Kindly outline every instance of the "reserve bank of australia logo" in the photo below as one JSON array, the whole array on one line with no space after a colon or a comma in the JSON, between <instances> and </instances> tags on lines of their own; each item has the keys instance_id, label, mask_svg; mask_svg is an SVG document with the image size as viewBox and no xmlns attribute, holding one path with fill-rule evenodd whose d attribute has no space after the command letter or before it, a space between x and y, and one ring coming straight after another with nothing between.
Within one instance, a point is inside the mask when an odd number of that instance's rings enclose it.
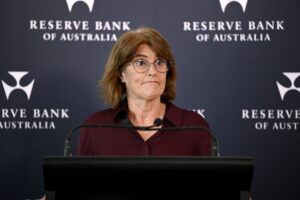
<instances>
[{"instance_id":1,"label":"reserve bank of australia logo","mask_svg":"<svg viewBox=\"0 0 300 200\"><path fill-rule=\"evenodd\" d=\"M73 5L77 3L78 2L84 2L88 7L90 12L92 12L93 7L94 3L95 0L66 0L67 5L70 13L72 10Z\"/></svg>"},{"instance_id":2,"label":"reserve bank of australia logo","mask_svg":"<svg viewBox=\"0 0 300 200\"><path fill-rule=\"evenodd\" d=\"M289 87L285 87L281 85L278 81L276 82L277 84L278 89L282 100L283 101L286 94L290 91L294 90L299 92L300 94L300 87L296 87L295 84L296 79L300 77L300 72L284 72L283 74L290 80L291 86Z\"/></svg>"},{"instance_id":3,"label":"reserve bank of australia logo","mask_svg":"<svg viewBox=\"0 0 300 200\"><path fill-rule=\"evenodd\" d=\"M31 94L34 83L35 80L33 79L29 84L25 86L21 86L20 83L21 79L26 75L29 73L28 72L22 71L9 71L8 73L15 79L16 83L16 85L14 86L9 85L2 80L2 83L7 100L9 100L10 95L13 91L17 90L21 90L21 91L25 92L26 95L29 101Z\"/></svg>"},{"instance_id":4,"label":"reserve bank of australia logo","mask_svg":"<svg viewBox=\"0 0 300 200\"><path fill-rule=\"evenodd\" d=\"M246 7L248 2L248 0L219 0L223 13L224 13L226 8L230 3L235 2L239 3L241 6L243 10L244 13L246 11Z\"/></svg>"}]
</instances>

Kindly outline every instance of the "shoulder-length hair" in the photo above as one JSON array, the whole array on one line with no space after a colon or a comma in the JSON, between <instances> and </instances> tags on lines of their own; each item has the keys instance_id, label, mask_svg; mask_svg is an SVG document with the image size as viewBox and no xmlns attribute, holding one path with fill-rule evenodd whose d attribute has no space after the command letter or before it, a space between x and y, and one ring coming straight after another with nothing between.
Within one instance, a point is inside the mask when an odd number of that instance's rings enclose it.
<instances>
[{"instance_id":1,"label":"shoulder-length hair","mask_svg":"<svg viewBox=\"0 0 300 200\"><path fill-rule=\"evenodd\" d=\"M171 101L175 99L176 93L176 71L175 62L170 46L164 37L156 30L152 28L140 28L135 30L129 31L123 34L117 41L113 47L111 51L107 61L102 79L98 82L101 88L104 101L108 104L115 108L121 103L126 95L126 91L124 83L122 83L120 79L123 66L132 61L137 50L140 45L145 44L149 46L157 55L158 57L163 58L167 60L169 69L167 73L167 76L165 89L161 97L164 100Z\"/></svg>"}]
</instances>

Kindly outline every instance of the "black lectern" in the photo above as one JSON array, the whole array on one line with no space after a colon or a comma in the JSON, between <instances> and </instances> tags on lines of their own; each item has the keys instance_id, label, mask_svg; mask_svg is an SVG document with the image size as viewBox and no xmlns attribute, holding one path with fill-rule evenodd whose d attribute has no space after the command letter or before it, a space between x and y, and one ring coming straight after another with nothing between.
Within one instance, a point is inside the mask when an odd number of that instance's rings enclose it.
<instances>
[{"instance_id":1,"label":"black lectern","mask_svg":"<svg viewBox=\"0 0 300 200\"><path fill-rule=\"evenodd\" d=\"M47 200L53 199L57 200L76 199L92 200L97 199L164 199L203 199L208 200L223 199L234 200L241 199L241 191L250 191L253 172L254 172L254 159L251 157L45 157L43 160L44 174L44 178Z\"/></svg>"}]
</instances>

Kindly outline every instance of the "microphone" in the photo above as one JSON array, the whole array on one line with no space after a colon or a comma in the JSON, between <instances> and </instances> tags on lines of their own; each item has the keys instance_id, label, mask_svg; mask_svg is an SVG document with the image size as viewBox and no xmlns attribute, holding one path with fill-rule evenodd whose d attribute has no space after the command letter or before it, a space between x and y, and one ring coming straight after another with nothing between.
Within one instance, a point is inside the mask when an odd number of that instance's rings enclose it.
<instances>
[{"instance_id":1,"label":"microphone","mask_svg":"<svg viewBox=\"0 0 300 200\"><path fill-rule=\"evenodd\" d=\"M153 125L154 127L158 127L158 126L162 125L162 120L160 118L156 118L154 121Z\"/></svg>"},{"instance_id":2,"label":"microphone","mask_svg":"<svg viewBox=\"0 0 300 200\"><path fill-rule=\"evenodd\" d=\"M156 118L153 123L153 125L147 126L134 126L130 124L83 124L76 127L70 130L65 140L64 152L64 156L69 157L72 155L71 150L71 139L73 135L75 132L76 131L81 128L123 128L139 130L143 131L160 130L160 128L156 129L154 128L159 126L162 124L162 120L160 118Z\"/></svg>"},{"instance_id":3,"label":"microphone","mask_svg":"<svg viewBox=\"0 0 300 200\"><path fill-rule=\"evenodd\" d=\"M123 128L139 130L143 131L164 130L170 131L183 130L201 130L206 132L209 133L212 139L212 149L211 156L219 156L219 147L217 138L211 133L210 129L207 128L203 126L192 126L172 127L158 127L162 125L162 119L158 118L156 118L153 123L153 125L147 126L134 126L131 124L83 124L76 127L70 130L65 140L64 152L64 156L68 157L72 156L71 149L71 139L74 132L81 128Z\"/></svg>"}]
</instances>

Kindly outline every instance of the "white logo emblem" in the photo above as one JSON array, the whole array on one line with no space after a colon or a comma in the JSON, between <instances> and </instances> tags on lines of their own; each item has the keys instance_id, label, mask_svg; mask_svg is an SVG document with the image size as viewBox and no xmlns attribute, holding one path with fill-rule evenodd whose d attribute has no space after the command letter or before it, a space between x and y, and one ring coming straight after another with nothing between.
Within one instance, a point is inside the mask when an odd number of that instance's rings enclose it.
<instances>
[{"instance_id":1,"label":"white logo emblem","mask_svg":"<svg viewBox=\"0 0 300 200\"><path fill-rule=\"evenodd\" d=\"M240 4L243 10L244 13L246 11L246 7L248 2L248 0L219 0L223 13L224 13L227 6L229 4L232 2L236 2Z\"/></svg>"},{"instance_id":2,"label":"white logo emblem","mask_svg":"<svg viewBox=\"0 0 300 200\"><path fill-rule=\"evenodd\" d=\"M74 4L81 1L82 2L86 3L88 7L90 12L92 12L93 7L94 3L95 0L66 0L69 11L70 13Z\"/></svg>"},{"instance_id":3,"label":"white logo emblem","mask_svg":"<svg viewBox=\"0 0 300 200\"><path fill-rule=\"evenodd\" d=\"M295 81L299 76L300 78L300 73L298 72L284 72L286 73L282 73L290 80L291 84L291 86L289 87L285 87L281 85L278 81L276 81L282 101L283 101L284 97L285 97L286 93L292 90L295 90L299 92L300 94L300 86L298 89L295 85Z\"/></svg>"},{"instance_id":4,"label":"white logo emblem","mask_svg":"<svg viewBox=\"0 0 300 200\"><path fill-rule=\"evenodd\" d=\"M8 101L10 95L13 91L18 89L23 90L26 94L29 101L31 94L34 82L34 78L31 82L31 83L26 86L21 86L20 84L20 80L29 72L17 72L9 71L11 72L7 72L16 80L16 86L11 86L7 84L3 81L2 82L3 87Z\"/></svg>"}]
</instances>

